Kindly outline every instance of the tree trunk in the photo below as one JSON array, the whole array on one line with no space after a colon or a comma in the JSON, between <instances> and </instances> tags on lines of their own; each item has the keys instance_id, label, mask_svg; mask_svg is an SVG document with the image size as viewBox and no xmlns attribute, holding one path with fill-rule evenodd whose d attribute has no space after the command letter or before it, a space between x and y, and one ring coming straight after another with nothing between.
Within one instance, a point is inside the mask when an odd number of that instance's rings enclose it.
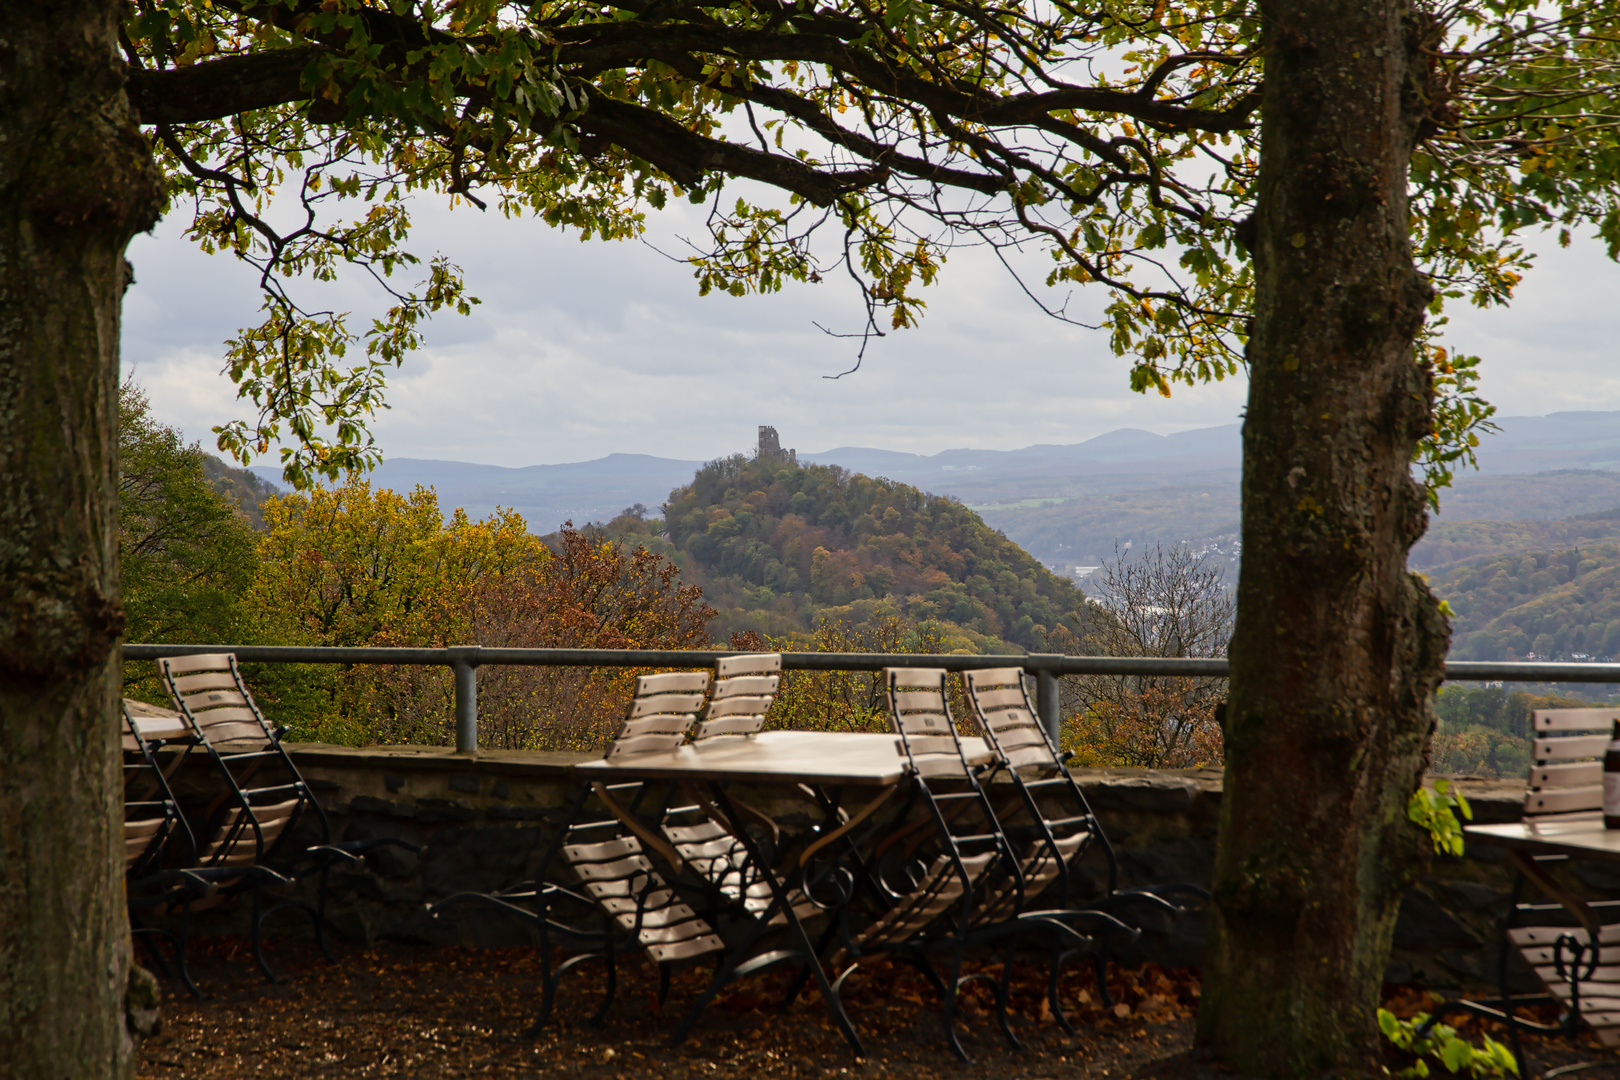
<instances>
[{"instance_id":1,"label":"tree trunk","mask_svg":"<svg viewBox=\"0 0 1620 1080\"><path fill-rule=\"evenodd\" d=\"M129 237L155 222L163 187L147 145L130 118L115 50L120 5L106 0L77 3L8 0L0 9L0 1048L0 1077L80 1078L128 1076L133 1056L124 1013L132 963L122 889L122 807L116 712L120 681L116 489L116 402L120 302L129 278L123 253Z\"/></svg>"},{"instance_id":2,"label":"tree trunk","mask_svg":"<svg viewBox=\"0 0 1620 1080\"><path fill-rule=\"evenodd\" d=\"M1249 351L1250 392L1244 427L1243 546L1226 731L1226 781L1198 1041L1224 1061L1260 1077L1368 1075L1379 1047L1374 1012L1400 896L1427 840L1404 816L1408 798L1420 780L1432 727L1430 696L1440 680L1449 634L1434 597L1405 567L1406 553L1426 527L1424 496L1409 474L1415 445L1430 427L1432 386L1412 347L1431 290L1414 268L1407 230L1408 160L1423 107L1423 23L1403 0L1268 0L1261 163L1254 240L1258 292Z\"/></svg>"}]
</instances>

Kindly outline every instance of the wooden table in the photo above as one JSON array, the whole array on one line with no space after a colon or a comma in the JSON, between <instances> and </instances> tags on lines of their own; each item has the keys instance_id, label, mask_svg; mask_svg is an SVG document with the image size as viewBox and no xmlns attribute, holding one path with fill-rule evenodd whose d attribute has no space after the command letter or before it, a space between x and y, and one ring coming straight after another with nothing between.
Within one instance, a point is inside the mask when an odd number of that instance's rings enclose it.
<instances>
[{"instance_id":1,"label":"wooden table","mask_svg":"<svg viewBox=\"0 0 1620 1080\"><path fill-rule=\"evenodd\" d=\"M894 788L907 778L908 763L897 737L889 734L770 731L747 736L718 737L667 751L583 762L573 770L582 779L597 785L617 780L667 780L699 782L707 786L716 805L732 821L741 820L726 788L733 783L805 784L818 788ZM785 880L772 871L763 875L786 922L833 1021L857 1054L863 1053L861 1043L837 995L833 993L816 949L797 914L789 892L805 884L802 860ZM721 984L717 981L696 1001L676 1032L675 1042L689 1032ZM987 764L994 757L982 738L962 738L963 754L971 764ZM735 832L752 861L769 866L745 828ZM726 965L735 965L749 952L758 934L757 930L733 948ZM850 819L849 826L886 801L886 790ZM830 816L823 826L832 827L838 799L826 800Z\"/></svg>"},{"instance_id":2,"label":"wooden table","mask_svg":"<svg viewBox=\"0 0 1620 1080\"><path fill-rule=\"evenodd\" d=\"M1608 829L1604 827L1601 814L1594 813L1574 819L1565 818L1555 821L1468 826L1463 829L1466 839L1502 846L1534 856L1560 854L1620 862L1620 829Z\"/></svg>"},{"instance_id":3,"label":"wooden table","mask_svg":"<svg viewBox=\"0 0 1620 1080\"><path fill-rule=\"evenodd\" d=\"M616 777L628 779L679 779L705 781L867 786L886 787L900 782L908 766L896 736L889 734L771 731L748 736L718 737L664 752L635 755L613 761L601 759L575 765L576 774L592 782L606 782ZM994 757L982 738L962 738L962 745L970 764L986 764Z\"/></svg>"}]
</instances>

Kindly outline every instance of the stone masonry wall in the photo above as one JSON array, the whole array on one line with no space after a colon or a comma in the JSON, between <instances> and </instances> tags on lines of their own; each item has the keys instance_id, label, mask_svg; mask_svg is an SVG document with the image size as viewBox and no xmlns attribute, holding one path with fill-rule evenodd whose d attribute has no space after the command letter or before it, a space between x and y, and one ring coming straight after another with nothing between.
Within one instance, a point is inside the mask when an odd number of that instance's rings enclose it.
<instances>
[{"instance_id":1,"label":"stone masonry wall","mask_svg":"<svg viewBox=\"0 0 1620 1080\"><path fill-rule=\"evenodd\" d=\"M419 855L386 848L367 857L364 867L334 872L329 912L337 934L356 943L388 938L492 947L531 943L533 931L486 908L465 908L436 920L426 915L425 904L462 890L489 891L532 877L559 820L569 787L570 767L587 755L531 752L485 752L473 757L427 747L348 748L298 743L292 753L328 814L334 840L401 837L423 846ZM1122 885L1210 881L1222 790L1221 771L1108 769L1075 773L1117 854ZM1419 979L1435 988L1478 986L1495 977L1495 925L1506 911L1513 875L1504 852L1484 845L1472 845L1464 858L1435 857L1430 872L1404 897L1386 980L1395 984ZM1141 947L1123 960L1150 959L1172 966L1198 966L1202 953L1206 920L1199 910L1173 924L1148 920ZM1463 779L1458 787L1470 798L1479 824L1517 820L1523 798L1523 783ZM1620 867L1575 862L1569 867L1575 889L1592 897L1620 889ZM1095 849L1082 865L1096 887L1106 879L1106 859ZM241 915L215 914L198 929L241 930ZM744 795L757 806L771 798L764 790ZM290 922L266 931L303 932L306 928Z\"/></svg>"}]
</instances>

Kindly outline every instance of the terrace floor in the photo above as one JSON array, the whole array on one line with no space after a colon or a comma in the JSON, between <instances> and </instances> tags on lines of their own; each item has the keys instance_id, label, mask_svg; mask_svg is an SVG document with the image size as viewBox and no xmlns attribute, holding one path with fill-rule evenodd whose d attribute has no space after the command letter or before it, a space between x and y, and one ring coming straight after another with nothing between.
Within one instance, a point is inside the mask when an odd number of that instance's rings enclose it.
<instances>
[{"instance_id":1,"label":"terrace floor","mask_svg":"<svg viewBox=\"0 0 1620 1080\"><path fill-rule=\"evenodd\" d=\"M660 1016L655 1009L656 981L647 967L622 970L618 1001L602 1028L587 1027L595 973L583 970L564 983L558 1014L535 1041L521 1037L536 1008L537 965L533 949L476 950L388 944L367 952L345 949L334 967L303 941L273 943L268 954L283 976L275 985L261 980L241 939L215 937L194 944L192 971L209 998L194 1002L174 980L164 980L164 1027L139 1053L138 1076L168 1080L222 1080L243 1077L612 1077L703 1078L727 1075L791 1078L871 1076L1027 1080L1061 1077L1216 1076L1191 1060L1192 1026L1200 987L1195 973L1145 969L1110 973L1115 1007L1104 1008L1089 972L1075 972L1062 986L1079 1034L1066 1036L1044 1008L1038 969L1019 972L1012 1005L1024 1050L1010 1050L995 1028L991 996L984 982L971 984L962 994L971 1064L960 1064L943 1044L927 986L917 975L892 964L852 976L844 997L867 1046L867 1058L854 1058L814 997L778 1011L784 975L742 981L710 1008L691 1039L674 1050L665 1045L668 1034L701 985L707 969L687 967ZM1537 1068L1607 1056L1616 1067L1587 1075L1620 1075L1620 1055L1599 1050L1592 1045L1531 1044ZM1421 1008L1427 996L1415 987L1391 990L1390 1006L1403 1015Z\"/></svg>"}]
</instances>

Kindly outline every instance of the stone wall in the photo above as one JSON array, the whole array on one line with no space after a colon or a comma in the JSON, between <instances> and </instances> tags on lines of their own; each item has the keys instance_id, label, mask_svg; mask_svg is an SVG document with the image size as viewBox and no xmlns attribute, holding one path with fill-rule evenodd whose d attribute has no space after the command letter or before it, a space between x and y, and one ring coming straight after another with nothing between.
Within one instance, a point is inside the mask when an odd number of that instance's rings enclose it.
<instances>
[{"instance_id":1,"label":"stone wall","mask_svg":"<svg viewBox=\"0 0 1620 1080\"><path fill-rule=\"evenodd\" d=\"M485 752L473 757L428 747L349 748L299 743L290 749L328 814L335 840L401 837L422 846L419 855L388 848L368 856L363 868L336 871L332 883L331 920L339 935L361 943L386 938L486 946L532 942L530 930L482 907L432 920L423 905L460 890L495 890L532 876L558 823L569 786L570 766L587 755L531 752ZM1220 770L1162 771L1108 768L1075 773L1117 854L1123 886L1183 881L1209 885L1223 788ZM1401 909L1387 979L1394 983L1423 980L1432 987L1478 986L1496 973L1495 924L1506 910L1513 874L1501 849L1472 844L1465 858L1435 857L1430 872L1407 894ZM1177 966L1197 966L1202 953L1206 920L1196 911L1172 925L1147 921L1149 931L1134 957ZM1517 820L1523 797L1523 783L1464 779L1457 786L1471 799L1477 823ZM1620 888L1620 868L1576 862L1571 868L1577 890L1594 896ZM1106 875L1106 860L1096 851L1081 865L1099 887ZM241 928L228 914L215 917L215 928ZM767 791L746 794L757 805L770 799Z\"/></svg>"}]
</instances>

